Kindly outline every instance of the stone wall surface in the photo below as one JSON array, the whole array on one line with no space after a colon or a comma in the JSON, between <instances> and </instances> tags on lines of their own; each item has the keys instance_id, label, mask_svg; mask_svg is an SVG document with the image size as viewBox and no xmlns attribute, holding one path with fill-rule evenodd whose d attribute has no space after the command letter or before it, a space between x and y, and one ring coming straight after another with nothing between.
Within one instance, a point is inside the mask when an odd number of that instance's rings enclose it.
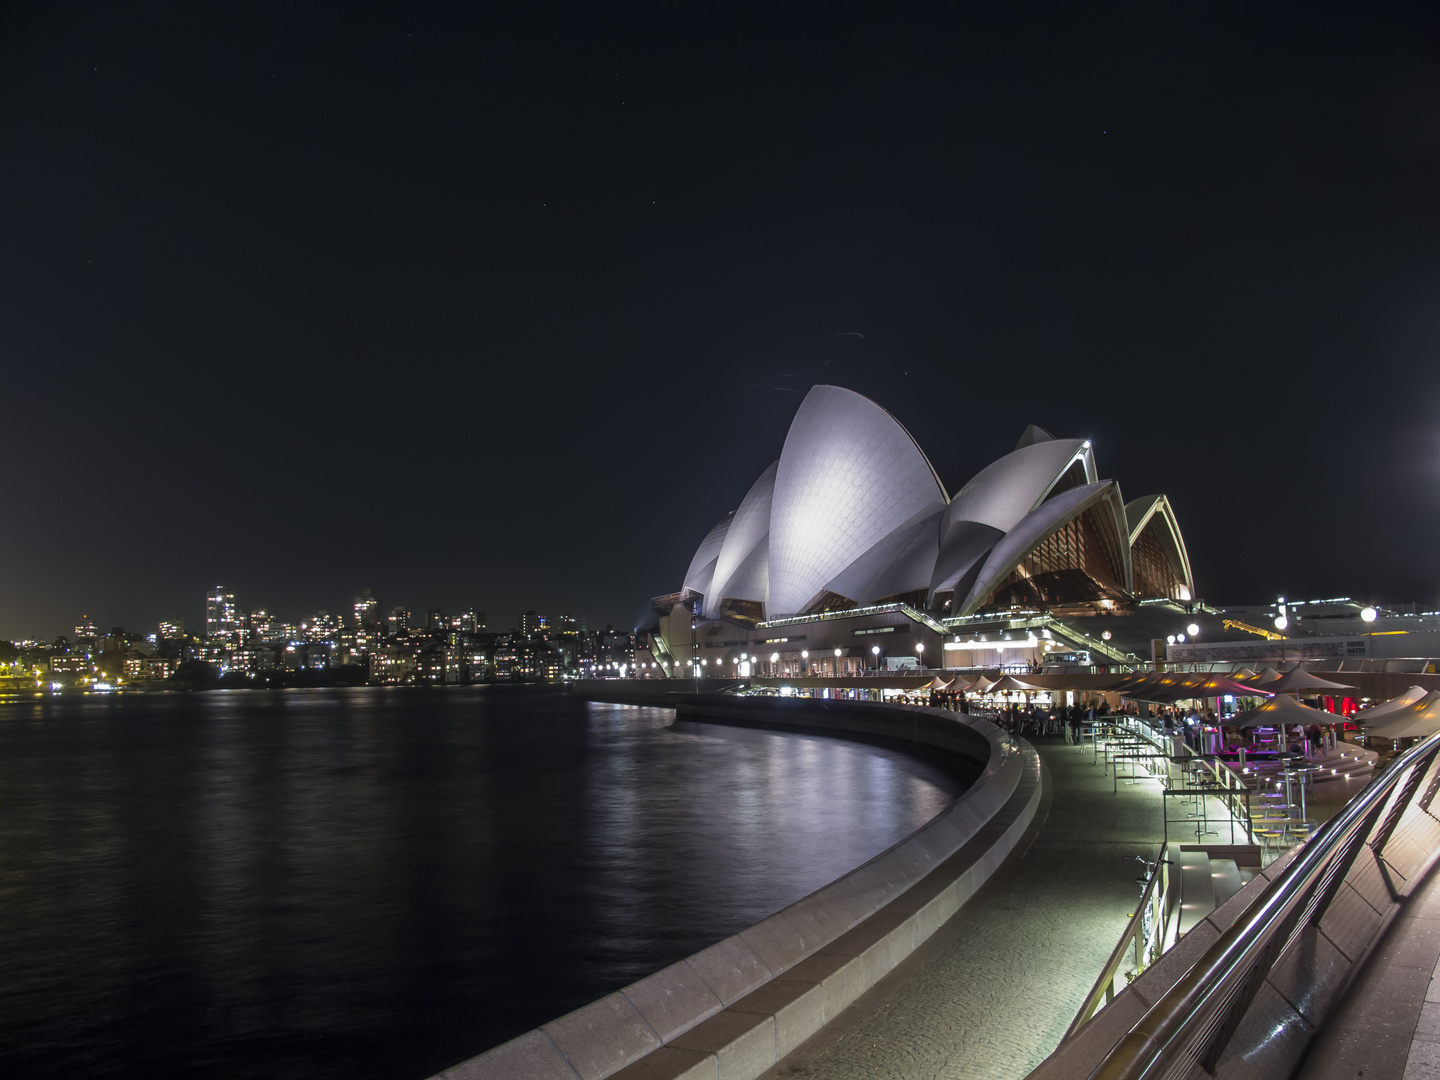
<instances>
[{"instance_id":1,"label":"stone wall surface","mask_svg":"<svg viewBox=\"0 0 1440 1080\"><path fill-rule=\"evenodd\" d=\"M694 693L670 695L682 718L881 738L941 748L963 756L982 768L974 783L934 819L880 855L760 923L599 1000L440 1073L438 1080L574 1080L699 1078L753 1080L871 988L950 918L997 868L1032 821L1042 796L1038 758L1026 742L1014 743L990 723L938 709L809 699L746 698Z\"/></svg>"}]
</instances>

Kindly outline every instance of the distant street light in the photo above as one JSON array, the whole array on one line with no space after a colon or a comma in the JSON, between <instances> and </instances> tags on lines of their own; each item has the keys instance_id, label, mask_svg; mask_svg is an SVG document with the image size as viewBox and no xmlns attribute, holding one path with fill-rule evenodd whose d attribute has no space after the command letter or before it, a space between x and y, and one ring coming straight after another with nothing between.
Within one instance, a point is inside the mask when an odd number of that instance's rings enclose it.
<instances>
[{"instance_id":1,"label":"distant street light","mask_svg":"<svg viewBox=\"0 0 1440 1080\"><path fill-rule=\"evenodd\" d=\"M879 664L878 660L880 652L879 645L876 646L872 646L872 654L875 658L875 667L878 673L879 668Z\"/></svg>"},{"instance_id":2,"label":"distant street light","mask_svg":"<svg viewBox=\"0 0 1440 1080\"><path fill-rule=\"evenodd\" d=\"M923 659L924 648L924 644L916 642L916 648L919 660L919 665L923 670L924 666Z\"/></svg>"},{"instance_id":3,"label":"distant street light","mask_svg":"<svg viewBox=\"0 0 1440 1080\"><path fill-rule=\"evenodd\" d=\"M807 676L809 675L808 662L809 655L808 650L802 650L801 655L804 662L805 674Z\"/></svg>"},{"instance_id":4,"label":"distant street light","mask_svg":"<svg viewBox=\"0 0 1440 1080\"><path fill-rule=\"evenodd\" d=\"M1288 626L1288 618L1284 615L1279 615L1274 620L1274 625L1276 629L1284 631Z\"/></svg>"},{"instance_id":5,"label":"distant street light","mask_svg":"<svg viewBox=\"0 0 1440 1080\"><path fill-rule=\"evenodd\" d=\"M1190 623L1186 628L1186 632L1193 638L1199 634L1200 629L1197 623Z\"/></svg>"},{"instance_id":6,"label":"distant street light","mask_svg":"<svg viewBox=\"0 0 1440 1080\"><path fill-rule=\"evenodd\" d=\"M1363 621L1367 623L1373 623L1377 617L1377 612L1375 608L1371 606L1367 606L1361 611L1360 616Z\"/></svg>"},{"instance_id":7,"label":"distant street light","mask_svg":"<svg viewBox=\"0 0 1440 1080\"><path fill-rule=\"evenodd\" d=\"M839 647L834 650L835 662L833 675L838 678L839 672L839 661L842 651Z\"/></svg>"}]
</instances>

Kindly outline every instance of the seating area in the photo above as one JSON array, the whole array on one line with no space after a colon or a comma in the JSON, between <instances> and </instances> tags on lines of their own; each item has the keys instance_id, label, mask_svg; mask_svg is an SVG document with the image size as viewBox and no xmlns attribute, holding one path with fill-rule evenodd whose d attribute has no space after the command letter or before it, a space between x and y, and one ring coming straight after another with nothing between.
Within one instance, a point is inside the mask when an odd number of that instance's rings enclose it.
<instances>
[{"instance_id":1,"label":"seating area","mask_svg":"<svg viewBox=\"0 0 1440 1080\"><path fill-rule=\"evenodd\" d=\"M1254 844L1265 864L1308 837L1367 783L1377 768L1377 753L1346 741L1317 740L1303 746L1310 752L1278 746L1279 732L1262 730L1255 733L1261 741L1247 744L1245 755L1206 757L1178 748L1162 733L1130 718L1112 727L1098 724L1086 732L1081 744L1113 766L1116 784L1148 772L1166 791L1166 838L1183 838L1196 845L1224 842ZM1158 771L1145 757L1163 748L1172 752ZM1130 757L1135 759L1129 769L1122 770ZM1256 744L1263 748L1257 754L1250 751Z\"/></svg>"}]
</instances>

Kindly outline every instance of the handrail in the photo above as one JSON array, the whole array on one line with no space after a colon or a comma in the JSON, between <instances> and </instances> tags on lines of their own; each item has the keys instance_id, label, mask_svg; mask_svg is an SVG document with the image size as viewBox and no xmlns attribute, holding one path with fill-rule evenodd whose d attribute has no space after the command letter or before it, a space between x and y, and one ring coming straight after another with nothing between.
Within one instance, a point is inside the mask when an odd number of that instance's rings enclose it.
<instances>
[{"instance_id":1,"label":"handrail","mask_svg":"<svg viewBox=\"0 0 1440 1080\"><path fill-rule=\"evenodd\" d=\"M1127 952L1143 931L1143 913L1154 901L1157 884L1167 872L1168 861L1162 848L1135 912L1081 1008L1061 1041L1071 1038L1104 1004L1108 1004L1113 998L1114 979L1124 961ZM1166 928L1163 921L1163 895L1159 919L1161 938L1165 936ZM1138 953L1139 946L1137 943L1137 965L1135 975L1139 975L1143 969ZM1148 950L1149 941L1144 943Z\"/></svg>"},{"instance_id":2,"label":"handrail","mask_svg":"<svg viewBox=\"0 0 1440 1080\"><path fill-rule=\"evenodd\" d=\"M1390 814L1380 826L1376 852L1380 852L1440 748L1439 732L1411 748L1322 827L1289 865L1209 948L1191 969L1152 1007L1090 1074L1090 1080L1139 1080L1186 1075L1198 1063L1211 1070L1276 959L1308 923L1320 919L1387 805L1391 804Z\"/></svg>"},{"instance_id":3,"label":"handrail","mask_svg":"<svg viewBox=\"0 0 1440 1080\"><path fill-rule=\"evenodd\" d=\"M1125 652L1101 639L1090 637L1058 620L1052 620L1050 626L1053 631L1069 638L1076 647L1094 651L1106 656L1114 663L1132 667L1139 666L1148 666L1146 661L1132 653Z\"/></svg>"}]
</instances>

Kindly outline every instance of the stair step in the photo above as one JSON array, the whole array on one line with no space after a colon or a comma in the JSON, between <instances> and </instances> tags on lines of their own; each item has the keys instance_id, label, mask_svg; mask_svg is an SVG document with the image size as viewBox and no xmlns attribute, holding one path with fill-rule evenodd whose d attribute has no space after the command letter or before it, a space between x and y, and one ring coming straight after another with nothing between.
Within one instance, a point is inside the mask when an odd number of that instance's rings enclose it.
<instances>
[{"instance_id":1,"label":"stair step","mask_svg":"<svg viewBox=\"0 0 1440 1080\"><path fill-rule=\"evenodd\" d=\"M1234 860L1226 859L1210 859L1214 906L1217 908L1224 905L1235 893L1239 891L1243 884L1238 866Z\"/></svg>"},{"instance_id":2,"label":"stair step","mask_svg":"<svg viewBox=\"0 0 1440 1080\"><path fill-rule=\"evenodd\" d=\"M1204 919L1216 908L1216 896L1210 857L1203 852L1193 851L1178 852L1180 880L1179 893L1180 904L1178 930L1182 935Z\"/></svg>"}]
</instances>

